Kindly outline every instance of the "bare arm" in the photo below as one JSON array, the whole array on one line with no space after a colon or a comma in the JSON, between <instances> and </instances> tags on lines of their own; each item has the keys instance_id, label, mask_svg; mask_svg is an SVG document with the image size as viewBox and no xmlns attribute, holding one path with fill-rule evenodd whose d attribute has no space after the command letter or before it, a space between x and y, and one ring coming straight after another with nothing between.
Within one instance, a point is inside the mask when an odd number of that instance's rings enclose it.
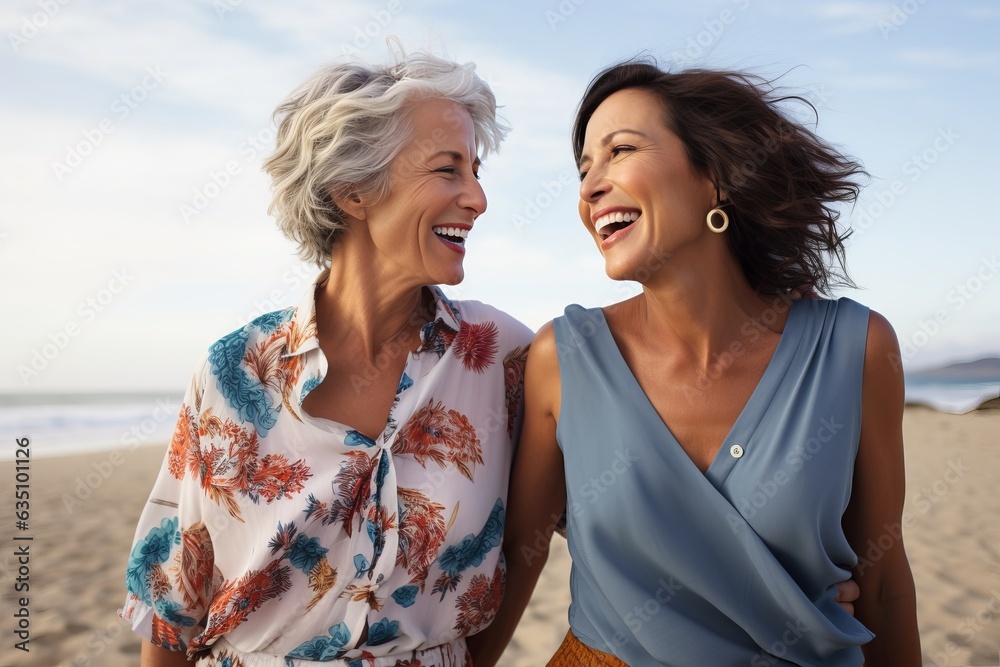
<instances>
[{"instance_id":1,"label":"bare arm","mask_svg":"<svg viewBox=\"0 0 1000 667\"><path fill-rule=\"evenodd\" d=\"M861 596L855 603L856 617L877 636L863 648L867 667L919 667L922 663L916 616L916 600L914 584L902 539L902 512L905 488L902 431L904 395L902 370L898 367L899 351L896 336L888 322L879 314L871 312L863 376L861 437L855 468L852 496L844 518L845 533L860 560L852 576L860 584Z\"/></svg>"},{"instance_id":2,"label":"bare arm","mask_svg":"<svg viewBox=\"0 0 1000 667\"><path fill-rule=\"evenodd\" d=\"M195 663L188 660L184 652L177 651L173 651L156 646L143 639L142 645L140 667L187 667Z\"/></svg>"},{"instance_id":3,"label":"bare arm","mask_svg":"<svg viewBox=\"0 0 1000 667\"><path fill-rule=\"evenodd\" d=\"M507 583L503 601L495 619L486 630L467 639L476 667L492 667L503 653L529 601L538 578L547 559L550 540L556 525L566 506L566 494L562 455L556 440L556 426L560 396L560 381L554 333L550 323L540 330L530 348L525 373L525 416L511 479L503 549L507 565Z\"/></svg>"}]
</instances>

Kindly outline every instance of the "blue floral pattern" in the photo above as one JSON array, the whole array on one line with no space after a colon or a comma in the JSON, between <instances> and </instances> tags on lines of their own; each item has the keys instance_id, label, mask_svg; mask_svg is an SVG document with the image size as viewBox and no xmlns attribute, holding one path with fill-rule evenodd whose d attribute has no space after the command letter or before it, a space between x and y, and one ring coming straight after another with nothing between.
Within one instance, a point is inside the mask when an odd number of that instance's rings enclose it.
<instances>
[{"instance_id":1,"label":"blue floral pattern","mask_svg":"<svg viewBox=\"0 0 1000 667\"><path fill-rule=\"evenodd\" d=\"M389 621L388 618L384 618L369 627L369 631L367 644L370 646L376 646L387 643L393 640L397 637L399 629L399 625L398 621Z\"/></svg>"},{"instance_id":2,"label":"blue floral pattern","mask_svg":"<svg viewBox=\"0 0 1000 667\"><path fill-rule=\"evenodd\" d=\"M372 447L376 445L375 441L355 430L349 430L344 440L345 444L349 446L357 446Z\"/></svg>"},{"instance_id":3,"label":"blue floral pattern","mask_svg":"<svg viewBox=\"0 0 1000 667\"><path fill-rule=\"evenodd\" d=\"M435 582L434 592L440 592L442 600L446 592L454 591L461 580L461 573L468 568L481 565L487 554L502 544L505 514L503 502L498 498L482 530L477 534L469 534L456 545L449 546L439 558L439 564L444 574Z\"/></svg>"},{"instance_id":4,"label":"blue floral pattern","mask_svg":"<svg viewBox=\"0 0 1000 667\"><path fill-rule=\"evenodd\" d=\"M329 661L338 657L344 647L350 640L350 634L345 623L342 622L334 626L330 627L328 636L318 636L300 645L288 653L288 657L319 661Z\"/></svg>"},{"instance_id":5,"label":"blue floral pattern","mask_svg":"<svg viewBox=\"0 0 1000 667\"><path fill-rule=\"evenodd\" d=\"M307 537L303 534L299 534L288 550L288 556L289 560L293 566L307 574L312 571L316 564L326 556L328 549L321 546L317 537Z\"/></svg>"},{"instance_id":6,"label":"blue floral pattern","mask_svg":"<svg viewBox=\"0 0 1000 667\"><path fill-rule=\"evenodd\" d=\"M301 406L301 401L314 389L321 384L324 375L317 373L307 378L303 384L299 403Z\"/></svg>"},{"instance_id":7,"label":"blue floral pattern","mask_svg":"<svg viewBox=\"0 0 1000 667\"><path fill-rule=\"evenodd\" d=\"M180 534L178 530L178 518L164 518L158 526L151 529L144 538L137 540L132 550L126 573L127 589L148 604L152 604L148 581L151 568L165 563L173 549L180 542Z\"/></svg>"},{"instance_id":8,"label":"blue floral pattern","mask_svg":"<svg viewBox=\"0 0 1000 667\"><path fill-rule=\"evenodd\" d=\"M331 661L368 667L374 663L465 667L466 651L440 651L484 624L502 589L498 531L516 435L503 427L522 405L510 392L524 383L503 364L507 355L526 348L534 334L505 314L477 302L451 303L435 287L436 313L422 332L421 347L406 358L384 429L376 439L344 424L305 419L301 399L329 378L316 331L314 285L298 307L263 315L209 347L207 360L193 376L162 469L138 525L126 568L127 598L119 614L153 644L193 656L211 653L214 664L254 664L256 646L282 646L287 666ZM436 595L431 586L443 577L449 597Z\"/></svg>"},{"instance_id":9,"label":"blue floral pattern","mask_svg":"<svg viewBox=\"0 0 1000 667\"><path fill-rule=\"evenodd\" d=\"M295 309L290 308L261 316L216 342L209 349L208 360L220 393L237 413L241 421L252 424L260 435L265 435L276 424L277 412L274 400L261 384L247 373L242 364L250 337L256 332L271 334L282 324L291 319Z\"/></svg>"},{"instance_id":10,"label":"blue floral pattern","mask_svg":"<svg viewBox=\"0 0 1000 667\"><path fill-rule=\"evenodd\" d=\"M415 601L420 588L415 585L408 585L399 588L394 591L391 596L401 607L406 608L410 607Z\"/></svg>"}]
</instances>

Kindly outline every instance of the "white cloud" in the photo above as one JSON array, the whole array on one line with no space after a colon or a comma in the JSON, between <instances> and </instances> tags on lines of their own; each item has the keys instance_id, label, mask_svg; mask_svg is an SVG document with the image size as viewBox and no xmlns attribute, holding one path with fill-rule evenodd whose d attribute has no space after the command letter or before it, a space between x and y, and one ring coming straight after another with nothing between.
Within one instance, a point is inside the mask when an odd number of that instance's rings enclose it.
<instances>
[{"instance_id":1,"label":"white cloud","mask_svg":"<svg viewBox=\"0 0 1000 667\"><path fill-rule=\"evenodd\" d=\"M875 29L879 21L885 18L891 11L891 6L887 3L879 2L837 1L803 5L803 9L812 16L828 22L828 34L841 36L859 34Z\"/></svg>"},{"instance_id":2,"label":"white cloud","mask_svg":"<svg viewBox=\"0 0 1000 667\"><path fill-rule=\"evenodd\" d=\"M137 277L31 388L182 387L204 346L257 311L296 302L313 270L303 268L266 213L268 181L258 170L265 151L242 152L244 139L269 127L272 108L307 74L334 58L389 5L387 1L265 3L228 0L234 9L217 18L211 1L173 5L70 1L17 53L0 54L7 75L32 84L0 110L3 127L0 168L0 280L14 288L0 292L4 311L33 313L5 339L17 363L75 317L79 302L104 288L115 270L126 269ZM511 221L566 171L573 171L569 132L576 105L599 55L596 43L608 37L608 21L597 12L582 11L550 35L535 4L504 25L485 25L475 15L401 0L402 11L373 35L361 56L378 62L387 58L384 36L398 33L409 50L429 46L458 60L475 60L481 75L492 84L513 131L501 154L488 159L483 181L491 204L471 245L461 297L491 302L536 327L559 313L566 303L604 304L627 296L635 287L613 283L604 276L602 260L576 221L576 184L567 182L529 227L519 230ZM778 13L799 13L797 24L816 31L817 50L795 58L822 68L823 83L837 89L838 104L858 110L857 127L845 127L844 136L858 142L870 117L864 107L874 90L895 93L901 106L912 100L905 91L923 88L931 75L902 65L917 65L928 71L995 66L994 55L963 56L959 39L935 49L899 51L894 67L871 69L889 58L888 47L860 52L823 48L823 29L871 31L892 5L872 2L827 2L818 6L771 3ZM169 75L127 119L114 115L111 102L141 81L146 67L160 65ZM212 183L212 175L235 159L241 171L186 225L177 209ZM867 236L876 269L869 298L891 301L900 276L878 263L890 254L875 232ZM52 170L106 116L116 125L61 182ZM38 0L0 6L0 27L15 32L38 10ZM546 49L524 49L516 29L530 18L552 42ZM919 236L922 195L913 191L914 220L907 219L907 235ZM22 390L14 366L0 376L0 389ZM976 304L987 313L975 322L984 331L996 318L985 298ZM747 50L747 38L734 30L731 48ZM653 15L668 33L673 14ZM964 178L974 180L989 169L969 170ZM755 30L753 40L770 40L773 35ZM884 147L877 141L867 149L875 157ZM748 30L758 15L746 12ZM767 25L789 26L769 16ZM974 217L956 208L955 216Z\"/></svg>"},{"instance_id":3,"label":"white cloud","mask_svg":"<svg viewBox=\"0 0 1000 667\"><path fill-rule=\"evenodd\" d=\"M209 4L201 11L182 5L158 12L155 5L134 5L118 6L119 11L106 11L102 8L91 9L84 0L78 0L79 4L67 5L53 24L33 38L17 55L24 61L59 67L105 84L108 88L124 94L143 79L148 67L167 73L161 87L155 94L161 100L175 104L247 114L255 118L266 117L277 102L305 72L307 65L290 53L271 51L258 45L220 34Z\"/></svg>"},{"instance_id":4,"label":"white cloud","mask_svg":"<svg viewBox=\"0 0 1000 667\"><path fill-rule=\"evenodd\" d=\"M140 337L150 349L172 349L175 333L166 321L187 330L186 352L235 327L256 312L297 302L313 269L303 268L266 213L268 182L258 169L265 150L244 151L244 138L265 129L271 109L313 66L307 59L277 54L253 40L218 35L222 21L236 23L242 10L291 43L302 53L318 53L314 43L351 35L350 23L371 15L362 4L336 7L298 5L286 12L257 3L238 6L219 21L209 13L187 10L160 15L126 7L104 13L83 2L69 6L18 55L23 68L42 66L75 74L108 103L84 111L56 98L40 110L14 107L0 113L0 123L20 130L5 135L0 178L16 187L15 196L0 200L4 223L3 274L20 277L19 288L3 297L5 308L27 311L46 306L32 326L15 331L10 344L28 354L72 322L81 326L80 338L28 388L98 386L86 369L87 357L109 359L118 349L121 370L102 373L102 387L124 386L140 366L160 368L140 381L148 387L172 385L176 366L158 366L159 360L121 358L123 347ZM492 82L514 131L502 155L490 160L488 178L493 211L509 210L510 189L542 182L570 154L565 132L580 83L532 64L480 51L479 73ZM500 222L483 240L491 249L479 256L475 272L486 286L495 282L514 250L504 235L517 235L509 225ZM146 65L163 67L168 76L126 119L116 116L111 101L137 83ZM103 289L115 269L130 272L135 281L91 322L79 322L78 304ZM541 276L555 260L542 248L533 253L518 251L523 276ZM235 120L224 133L214 132L199 117L214 109ZM196 207L195 193L209 193L206 206L186 224L178 210L181 205ZM172 104L185 109L190 121L162 126ZM14 366L0 380L0 385L15 389L22 386ZM404 29L413 18L400 14L390 27ZM452 50L476 52L475 44L455 41ZM237 162L239 174L223 175L226 163ZM71 164L70 173L55 173L53 163ZM103 119L111 120L112 132L97 131ZM10 10L0 19L9 23L21 15ZM487 294L467 289L468 295L487 300ZM196 357L189 354L184 373Z\"/></svg>"},{"instance_id":5,"label":"white cloud","mask_svg":"<svg viewBox=\"0 0 1000 667\"><path fill-rule=\"evenodd\" d=\"M951 48L912 48L900 50L894 54L893 59L904 64L925 67L959 70L996 68L1000 63L1000 52L975 54L962 52Z\"/></svg>"},{"instance_id":6,"label":"white cloud","mask_svg":"<svg viewBox=\"0 0 1000 667\"><path fill-rule=\"evenodd\" d=\"M862 2L854 2L844 1L842 2L826 2L810 5L812 12L822 18L840 20L872 19L876 20L886 12L888 6L884 3Z\"/></svg>"}]
</instances>

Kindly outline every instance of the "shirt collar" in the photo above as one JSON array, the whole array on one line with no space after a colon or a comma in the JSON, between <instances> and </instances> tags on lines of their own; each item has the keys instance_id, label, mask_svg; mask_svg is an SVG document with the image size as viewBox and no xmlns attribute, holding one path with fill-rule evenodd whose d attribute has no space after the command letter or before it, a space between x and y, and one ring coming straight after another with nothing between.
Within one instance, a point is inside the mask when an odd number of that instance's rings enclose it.
<instances>
[{"instance_id":1,"label":"shirt collar","mask_svg":"<svg viewBox=\"0 0 1000 667\"><path fill-rule=\"evenodd\" d=\"M293 315L285 356L297 356L318 348L319 346L316 321L316 290L328 277L330 269L325 269L314 280L301 299ZM434 320L421 327L421 349L432 347L433 340L440 338L442 333L446 334L443 341L446 347L461 328L461 315L459 310L438 286L428 286L435 302L435 311Z\"/></svg>"},{"instance_id":2,"label":"shirt collar","mask_svg":"<svg viewBox=\"0 0 1000 667\"><path fill-rule=\"evenodd\" d=\"M300 355L319 347L316 322L315 293L317 288L326 278L329 273L328 269L321 272L310 285L303 295L293 314L284 357Z\"/></svg>"},{"instance_id":3,"label":"shirt collar","mask_svg":"<svg viewBox=\"0 0 1000 667\"><path fill-rule=\"evenodd\" d=\"M458 333L461 327L461 315L459 310L456 306L443 292L438 286L428 286L435 300L435 310L434 323L439 323L449 329L454 333Z\"/></svg>"}]
</instances>

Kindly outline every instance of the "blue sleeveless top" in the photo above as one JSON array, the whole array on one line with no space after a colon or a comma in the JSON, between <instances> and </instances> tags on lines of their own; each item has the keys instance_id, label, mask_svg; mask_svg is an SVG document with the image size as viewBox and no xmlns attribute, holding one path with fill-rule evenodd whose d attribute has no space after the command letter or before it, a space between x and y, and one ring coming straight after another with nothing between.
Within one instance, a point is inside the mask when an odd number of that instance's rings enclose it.
<instances>
[{"instance_id":1,"label":"blue sleeveless top","mask_svg":"<svg viewBox=\"0 0 1000 667\"><path fill-rule=\"evenodd\" d=\"M849 499L860 431L862 378L869 309L846 298L838 300L804 299L792 303L786 325L769 365L710 466L704 475L681 447L645 395L622 356L601 310L571 306L554 322L563 397L556 435L564 457L567 494L567 538L572 558L570 626L584 644L617 656L632 666L667 665L674 667L803 665L833 667L862 665L861 645L874 636L834 601L838 582L848 579L857 561L840 524ZM744 330L750 342L756 332Z\"/></svg>"}]
</instances>

